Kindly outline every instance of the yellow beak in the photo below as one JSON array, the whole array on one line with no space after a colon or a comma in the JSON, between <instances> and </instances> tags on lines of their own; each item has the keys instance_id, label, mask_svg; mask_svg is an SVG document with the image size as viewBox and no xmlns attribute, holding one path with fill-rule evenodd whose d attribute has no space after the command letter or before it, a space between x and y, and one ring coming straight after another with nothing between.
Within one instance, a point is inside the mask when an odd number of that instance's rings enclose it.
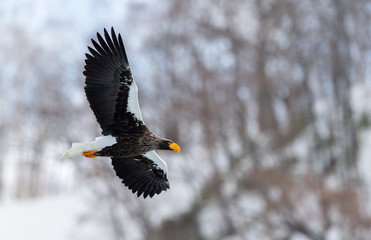
<instances>
[{"instance_id":1,"label":"yellow beak","mask_svg":"<svg viewBox=\"0 0 371 240\"><path fill-rule=\"evenodd\" d=\"M180 152L180 148L178 144L174 143L170 143L169 146L170 148L178 153Z\"/></svg>"}]
</instances>

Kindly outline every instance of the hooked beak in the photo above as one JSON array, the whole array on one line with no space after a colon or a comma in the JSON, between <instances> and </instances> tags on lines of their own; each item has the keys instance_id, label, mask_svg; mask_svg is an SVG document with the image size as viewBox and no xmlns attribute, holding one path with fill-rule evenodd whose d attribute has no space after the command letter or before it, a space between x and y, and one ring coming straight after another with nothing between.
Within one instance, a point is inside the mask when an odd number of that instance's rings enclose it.
<instances>
[{"instance_id":1,"label":"hooked beak","mask_svg":"<svg viewBox=\"0 0 371 240\"><path fill-rule=\"evenodd\" d=\"M177 152L178 154L180 152L180 148L178 144L174 143L170 143L169 145L170 149L171 149Z\"/></svg>"}]
</instances>

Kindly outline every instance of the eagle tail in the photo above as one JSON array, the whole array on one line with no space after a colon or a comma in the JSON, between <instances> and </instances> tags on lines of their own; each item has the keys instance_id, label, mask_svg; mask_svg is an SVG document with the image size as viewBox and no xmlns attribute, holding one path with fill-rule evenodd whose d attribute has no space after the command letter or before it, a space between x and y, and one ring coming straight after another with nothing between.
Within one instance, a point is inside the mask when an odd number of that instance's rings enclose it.
<instances>
[{"instance_id":1,"label":"eagle tail","mask_svg":"<svg viewBox=\"0 0 371 240\"><path fill-rule=\"evenodd\" d=\"M62 156L62 158L66 158L78 156L83 156L83 154L85 151L89 151L93 150L92 147L92 142L86 142L82 143L72 143L72 147Z\"/></svg>"},{"instance_id":2,"label":"eagle tail","mask_svg":"<svg viewBox=\"0 0 371 240\"><path fill-rule=\"evenodd\" d=\"M97 151L99 151L108 146L112 146L113 145L117 142L115 138L109 135L106 136L98 137L92 142L76 143L72 143L72 147L62 156L62 158L66 158L78 156L93 157L95 157L94 154Z\"/></svg>"}]
</instances>

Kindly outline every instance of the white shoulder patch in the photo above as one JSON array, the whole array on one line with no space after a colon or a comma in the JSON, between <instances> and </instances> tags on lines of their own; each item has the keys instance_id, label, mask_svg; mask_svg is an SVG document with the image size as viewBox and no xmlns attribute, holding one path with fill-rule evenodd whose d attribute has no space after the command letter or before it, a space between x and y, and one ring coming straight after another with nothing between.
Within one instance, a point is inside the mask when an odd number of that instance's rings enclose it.
<instances>
[{"instance_id":1,"label":"white shoulder patch","mask_svg":"<svg viewBox=\"0 0 371 240\"><path fill-rule=\"evenodd\" d=\"M143 122L143 124L144 124L141 112L138 99L138 89L135 81L133 77L132 85L131 83L128 96L128 102L127 111L128 111L134 114L135 117L139 120Z\"/></svg>"},{"instance_id":2,"label":"white shoulder patch","mask_svg":"<svg viewBox=\"0 0 371 240\"><path fill-rule=\"evenodd\" d=\"M157 155L157 153L153 150L154 151L150 151L144 154L144 156L151 160L158 165L161 169L167 173L167 165L165 161Z\"/></svg>"},{"instance_id":3,"label":"white shoulder patch","mask_svg":"<svg viewBox=\"0 0 371 240\"><path fill-rule=\"evenodd\" d=\"M96 140L91 143L92 145L91 150L98 151L99 151L108 146L111 146L117 143L117 139L114 137L110 135L105 135L107 136L101 136L94 139Z\"/></svg>"}]
</instances>

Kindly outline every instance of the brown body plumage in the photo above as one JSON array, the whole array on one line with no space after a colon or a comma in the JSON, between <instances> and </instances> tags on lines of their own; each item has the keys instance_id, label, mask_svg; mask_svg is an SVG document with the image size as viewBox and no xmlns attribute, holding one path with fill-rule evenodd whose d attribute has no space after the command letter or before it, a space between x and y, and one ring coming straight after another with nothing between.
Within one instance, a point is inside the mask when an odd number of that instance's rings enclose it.
<instances>
[{"instance_id":1,"label":"brown body plumage","mask_svg":"<svg viewBox=\"0 0 371 240\"><path fill-rule=\"evenodd\" d=\"M169 150L168 146L172 143L170 140L157 136L148 130L148 128L144 126L145 130L131 134L124 134L117 137L117 143L111 146L107 146L100 151L96 152L96 156L113 157L131 157L141 155L146 153L150 151L158 149Z\"/></svg>"}]
</instances>

